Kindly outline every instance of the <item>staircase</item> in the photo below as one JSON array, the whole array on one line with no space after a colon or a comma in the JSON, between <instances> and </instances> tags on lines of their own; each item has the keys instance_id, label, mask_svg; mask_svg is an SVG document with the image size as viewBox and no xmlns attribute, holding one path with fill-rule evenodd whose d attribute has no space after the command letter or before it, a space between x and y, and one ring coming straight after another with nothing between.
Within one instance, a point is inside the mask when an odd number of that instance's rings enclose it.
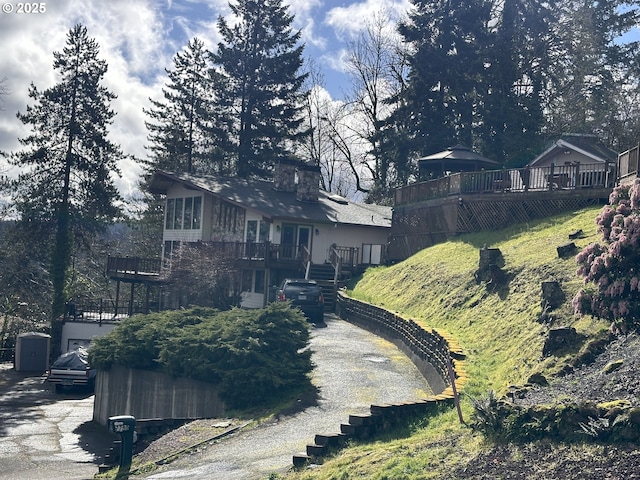
<instances>
[{"instance_id":1,"label":"staircase","mask_svg":"<svg viewBox=\"0 0 640 480\"><path fill-rule=\"evenodd\" d=\"M333 312L335 307L335 296L336 286L334 282L334 267L330 264L311 264L309 274L309 278L315 280L322 289L324 300L324 308L326 312Z\"/></svg>"}]
</instances>

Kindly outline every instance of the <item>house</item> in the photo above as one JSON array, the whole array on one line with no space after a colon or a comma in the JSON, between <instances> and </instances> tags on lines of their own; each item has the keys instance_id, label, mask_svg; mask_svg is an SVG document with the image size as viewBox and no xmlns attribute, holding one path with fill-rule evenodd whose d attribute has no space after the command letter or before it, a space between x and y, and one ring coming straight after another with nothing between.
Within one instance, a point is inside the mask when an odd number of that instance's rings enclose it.
<instances>
[{"instance_id":1,"label":"house","mask_svg":"<svg viewBox=\"0 0 640 480\"><path fill-rule=\"evenodd\" d=\"M616 167L618 154L604 145L595 135L568 134L555 141L527 165L532 178L542 177L536 172L545 172L545 181L553 188L581 188L604 184L612 186L616 179Z\"/></svg>"},{"instance_id":2,"label":"house","mask_svg":"<svg viewBox=\"0 0 640 480\"><path fill-rule=\"evenodd\" d=\"M382 263L391 225L391 207L351 202L341 196L320 190L320 168L293 160L284 160L275 166L273 181L221 177L157 171L151 179L149 191L166 196L163 235L163 259L168 263L182 242L205 242L217 244L227 252L232 251L242 271L241 294L241 306L250 308L263 307L269 300L269 289L291 275L329 281L334 289L339 278L347 271Z\"/></svg>"}]
</instances>

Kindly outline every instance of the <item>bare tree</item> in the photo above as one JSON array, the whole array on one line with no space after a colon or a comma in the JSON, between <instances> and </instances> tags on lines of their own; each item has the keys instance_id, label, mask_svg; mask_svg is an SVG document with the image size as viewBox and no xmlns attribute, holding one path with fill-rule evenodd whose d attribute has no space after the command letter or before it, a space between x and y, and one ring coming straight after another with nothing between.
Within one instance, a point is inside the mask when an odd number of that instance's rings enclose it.
<instances>
[{"instance_id":1,"label":"bare tree","mask_svg":"<svg viewBox=\"0 0 640 480\"><path fill-rule=\"evenodd\" d=\"M353 117L351 130L367 147L367 157L360 166L369 172L373 185L366 190L371 201L382 201L389 196L390 189L405 180L408 158L399 158L393 155L390 146L391 137L387 133L387 120L395 108L408 71L405 52L393 27L394 23L388 13L380 12L375 14L355 40L348 43L346 60L347 72L351 81L351 91L347 100L350 105L350 113Z\"/></svg>"},{"instance_id":2,"label":"bare tree","mask_svg":"<svg viewBox=\"0 0 640 480\"><path fill-rule=\"evenodd\" d=\"M178 250L173 253L171 259L171 268L166 279L171 286L171 290L178 298L179 306L191 306L195 305L212 307L222 309L227 309L238 304L238 296L242 272L237 269L235 262L235 252L231 250L236 246L227 242L198 242L196 243L183 243Z\"/></svg>"},{"instance_id":3,"label":"bare tree","mask_svg":"<svg viewBox=\"0 0 640 480\"><path fill-rule=\"evenodd\" d=\"M354 193L351 179L352 175L349 166L349 160L351 156L351 150L340 135L339 131L343 129L338 126L344 119L345 108L343 102L334 100L324 88L324 78L316 64L310 60L306 89L309 93L306 98L305 107L305 120L303 128L311 133L304 142L299 145L296 154L307 161L321 167L321 183L324 190L338 193L344 196L349 196Z\"/></svg>"}]
</instances>

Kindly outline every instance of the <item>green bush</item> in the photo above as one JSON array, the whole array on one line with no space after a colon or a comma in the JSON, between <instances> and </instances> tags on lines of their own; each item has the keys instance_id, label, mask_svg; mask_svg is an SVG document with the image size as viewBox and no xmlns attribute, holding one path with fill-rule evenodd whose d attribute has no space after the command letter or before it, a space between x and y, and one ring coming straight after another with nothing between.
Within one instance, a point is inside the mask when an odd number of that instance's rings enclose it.
<instances>
[{"instance_id":1,"label":"green bush","mask_svg":"<svg viewBox=\"0 0 640 480\"><path fill-rule=\"evenodd\" d=\"M135 316L124 321L109 334L96 340L90 349L90 363L97 368L105 370L116 364L132 368L159 370L176 377L185 377L220 384L220 397L232 408L241 408L263 404L276 399L288 390L310 387L308 375L312 370L311 351L307 349L309 338L308 323L300 311L282 303L275 303L263 309L255 310L234 309L222 312L207 308L197 308Z\"/></svg>"}]
</instances>

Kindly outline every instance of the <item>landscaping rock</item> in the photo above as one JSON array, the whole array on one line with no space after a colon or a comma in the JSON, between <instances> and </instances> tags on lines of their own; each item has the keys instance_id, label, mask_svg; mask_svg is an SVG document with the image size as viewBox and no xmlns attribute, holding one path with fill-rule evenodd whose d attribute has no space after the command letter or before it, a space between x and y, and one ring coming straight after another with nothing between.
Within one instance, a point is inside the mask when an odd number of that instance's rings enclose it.
<instances>
[{"instance_id":1,"label":"landscaping rock","mask_svg":"<svg viewBox=\"0 0 640 480\"><path fill-rule=\"evenodd\" d=\"M603 370L603 373L608 374L616 370L622 366L624 362L625 361L621 359L614 361L610 362L606 365L605 366Z\"/></svg>"},{"instance_id":2,"label":"landscaping rock","mask_svg":"<svg viewBox=\"0 0 640 480\"><path fill-rule=\"evenodd\" d=\"M548 355L563 349L573 344L579 339L575 328L571 327L558 327L550 330L549 332L543 348L543 354Z\"/></svg>"},{"instance_id":3,"label":"landscaping rock","mask_svg":"<svg viewBox=\"0 0 640 480\"><path fill-rule=\"evenodd\" d=\"M542 299L541 306L544 312L548 309L555 309L561 306L567 298L558 281L545 281L541 283L542 295Z\"/></svg>"},{"instance_id":4,"label":"landscaping rock","mask_svg":"<svg viewBox=\"0 0 640 480\"><path fill-rule=\"evenodd\" d=\"M557 253L559 258L567 258L573 256L577 250L577 247L574 242L570 242L559 246L557 248Z\"/></svg>"}]
</instances>

